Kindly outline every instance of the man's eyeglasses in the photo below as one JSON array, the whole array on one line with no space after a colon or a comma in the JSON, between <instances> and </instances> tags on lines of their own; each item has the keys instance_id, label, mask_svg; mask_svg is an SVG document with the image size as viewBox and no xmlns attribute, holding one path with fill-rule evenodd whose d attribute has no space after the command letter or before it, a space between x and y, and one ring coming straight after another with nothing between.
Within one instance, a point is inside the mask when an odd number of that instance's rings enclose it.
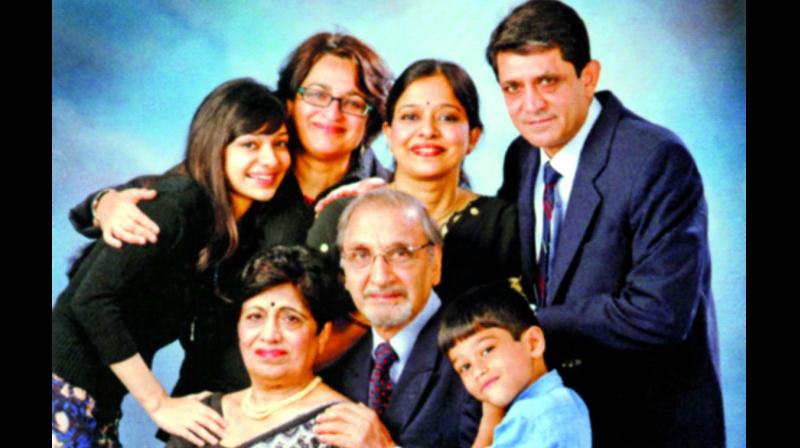
<instances>
[{"instance_id":1,"label":"man's eyeglasses","mask_svg":"<svg viewBox=\"0 0 800 448\"><path fill-rule=\"evenodd\" d=\"M372 253L369 249L359 248L344 251L342 257L343 263L350 267L357 269L363 269L372 266L377 257L382 257L388 264L394 268L402 268L407 267L413 262L414 254L419 251L434 244L431 240L427 242L416 246L398 246L387 250L383 252Z\"/></svg>"},{"instance_id":2,"label":"man's eyeglasses","mask_svg":"<svg viewBox=\"0 0 800 448\"><path fill-rule=\"evenodd\" d=\"M298 87L297 92L305 102L311 105L319 107L326 107L331 104L334 100L339 101L340 110L346 114L357 116L365 116L373 107L360 96L355 94L351 94L340 97L335 97L323 88L311 86L309 87Z\"/></svg>"}]
</instances>

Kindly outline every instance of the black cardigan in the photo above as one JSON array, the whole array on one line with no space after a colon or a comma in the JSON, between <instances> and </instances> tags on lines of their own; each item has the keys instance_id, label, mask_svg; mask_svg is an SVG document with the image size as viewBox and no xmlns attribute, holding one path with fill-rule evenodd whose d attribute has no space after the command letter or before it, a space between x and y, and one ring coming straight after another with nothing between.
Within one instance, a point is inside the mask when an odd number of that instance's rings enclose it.
<instances>
[{"instance_id":1,"label":"black cardigan","mask_svg":"<svg viewBox=\"0 0 800 448\"><path fill-rule=\"evenodd\" d=\"M126 245L120 250L112 248L101 241L93 243L80 261L68 286L59 297L52 312L52 371L74 385L85 389L96 399L95 417L101 425L111 421L118 413L121 401L127 391L108 366L139 353L149 366L156 351L177 339L180 334L188 332L197 307L209 300L209 277L197 272L196 263L199 251L208 241L212 219L210 201L190 177L165 177L156 183L160 195L154 200L140 203L142 208L161 228L158 243L145 246Z\"/></svg>"}]
</instances>

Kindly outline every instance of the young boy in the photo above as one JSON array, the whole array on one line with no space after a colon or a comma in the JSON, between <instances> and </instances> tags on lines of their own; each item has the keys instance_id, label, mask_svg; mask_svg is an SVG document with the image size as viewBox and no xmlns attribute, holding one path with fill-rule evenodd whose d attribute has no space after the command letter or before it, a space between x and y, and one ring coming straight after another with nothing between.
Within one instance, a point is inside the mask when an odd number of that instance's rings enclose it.
<instances>
[{"instance_id":1,"label":"young boy","mask_svg":"<svg viewBox=\"0 0 800 448\"><path fill-rule=\"evenodd\" d=\"M591 427L587 408L577 393L565 386L556 370L548 371L543 356L545 345L544 336L536 318L526 299L507 282L498 282L474 288L447 305L443 312L438 335L438 345L451 361L469 393L482 402L484 412L475 446L512 447L591 447Z\"/></svg>"}]
</instances>

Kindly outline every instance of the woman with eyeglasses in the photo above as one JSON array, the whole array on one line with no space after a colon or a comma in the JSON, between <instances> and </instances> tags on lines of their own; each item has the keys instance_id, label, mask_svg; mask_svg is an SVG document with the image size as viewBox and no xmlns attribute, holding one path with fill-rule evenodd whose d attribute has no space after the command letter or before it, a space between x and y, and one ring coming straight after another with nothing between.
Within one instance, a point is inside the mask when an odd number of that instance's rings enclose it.
<instances>
[{"instance_id":1,"label":"woman with eyeglasses","mask_svg":"<svg viewBox=\"0 0 800 448\"><path fill-rule=\"evenodd\" d=\"M258 249L279 244L303 244L314 219L313 204L331 190L341 185L372 176L387 177L387 172L376 159L369 146L380 131L385 112L385 102L391 82L392 74L383 60L365 43L353 36L335 33L318 33L305 40L290 54L280 71L277 96L285 102L289 114L288 127L292 166L270 204L271 210L260 219L246 224L255 228L256 237L240 243L240 248L229 263L215 267L212 288L218 293L224 291L240 266ZM196 320L181 333L181 344L185 354L178 381L172 393L179 396L207 390L227 392L244 388L250 383L235 340L235 327L238 316L236 307L216 304L211 311L197 313L205 318ZM156 198L158 188L145 190L160 176L146 176L135 179L122 187L100 191L70 211L70 219L80 232L89 237L101 237L109 246L119 248L125 245L150 245L158 243L161 228L136 204ZM175 167L167 174L181 174L180 167ZM325 362L326 356L320 356L320 362Z\"/></svg>"},{"instance_id":2,"label":"woman with eyeglasses","mask_svg":"<svg viewBox=\"0 0 800 448\"><path fill-rule=\"evenodd\" d=\"M411 194L422 202L431 216L438 224L444 239L441 282L434 289L444 302L477 285L502 278L513 278L520 274L520 254L515 205L495 197L481 196L460 185L462 163L478 143L483 127L479 114L479 100L476 88L468 74L458 65L450 62L427 59L414 62L397 79L387 98L387 118L383 130L396 163L394 178L388 187ZM319 216L309 232L307 244L338 259L336 236L338 219L350 199L340 199L327 206ZM393 254L400 258L406 254Z\"/></svg>"},{"instance_id":3,"label":"woman with eyeglasses","mask_svg":"<svg viewBox=\"0 0 800 448\"><path fill-rule=\"evenodd\" d=\"M52 447L120 447L117 432L122 399L129 392L160 428L198 444L218 442L226 425L218 413L198 401L203 395L171 398L149 369L156 351L189 333L182 343L193 344L196 321L211 318L219 300L210 294L216 268L232 261L244 242L251 241L257 221L274 210L270 204L291 164L285 107L266 87L250 79L237 79L218 86L205 98L192 118L181 176L163 176L152 185L159 190L159 197L142 206L162 230L158 243L142 247L129 245L117 250L98 240L87 248L71 268L69 285L59 296L52 312ZM197 338L204 343L214 344L216 337Z\"/></svg>"},{"instance_id":4,"label":"woman with eyeglasses","mask_svg":"<svg viewBox=\"0 0 800 448\"><path fill-rule=\"evenodd\" d=\"M316 33L303 42L289 55L279 73L277 94L286 104L290 116L289 127L293 167L277 196L294 207L293 213L286 217L293 225L283 230L284 236L276 236L276 232L264 229L268 244L302 243L314 219L313 204L336 187L369 177L389 178L389 173L379 162L369 146L378 135L385 116L385 103L393 75L382 58L363 42L354 36L336 33ZM140 200L152 200L158 192L145 188L157 176L142 176L122 186L98 191L70 211L70 219L77 231L89 237L101 236L111 246L120 247L124 244L156 243L159 229L136 205Z\"/></svg>"}]
</instances>

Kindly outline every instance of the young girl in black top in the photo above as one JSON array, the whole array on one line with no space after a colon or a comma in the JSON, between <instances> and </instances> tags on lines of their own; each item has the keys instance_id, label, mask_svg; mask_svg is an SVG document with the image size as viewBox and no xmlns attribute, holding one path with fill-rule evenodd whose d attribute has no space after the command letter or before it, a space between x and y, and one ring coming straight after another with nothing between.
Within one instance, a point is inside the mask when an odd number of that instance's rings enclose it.
<instances>
[{"instance_id":1,"label":"young girl in black top","mask_svg":"<svg viewBox=\"0 0 800 448\"><path fill-rule=\"evenodd\" d=\"M158 243L145 246L128 245L116 250L99 241L90 246L73 270L70 283L59 297L52 313L52 446L119 446L116 434L122 398L129 391L160 428L198 444L215 443L224 435L224 423L220 415L199 401L205 394L171 399L149 369L155 352L180 337L185 346L195 340L196 323L217 318L203 314L214 308L215 274L225 267L223 262L241 258L240 242L252 241L253 215L273 211L263 204L273 198L290 165L284 105L265 87L250 79L239 79L222 84L205 98L192 119L182 171L187 175L166 176L156 181L157 199L141 205L160 228Z\"/></svg>"}]
</instances>

